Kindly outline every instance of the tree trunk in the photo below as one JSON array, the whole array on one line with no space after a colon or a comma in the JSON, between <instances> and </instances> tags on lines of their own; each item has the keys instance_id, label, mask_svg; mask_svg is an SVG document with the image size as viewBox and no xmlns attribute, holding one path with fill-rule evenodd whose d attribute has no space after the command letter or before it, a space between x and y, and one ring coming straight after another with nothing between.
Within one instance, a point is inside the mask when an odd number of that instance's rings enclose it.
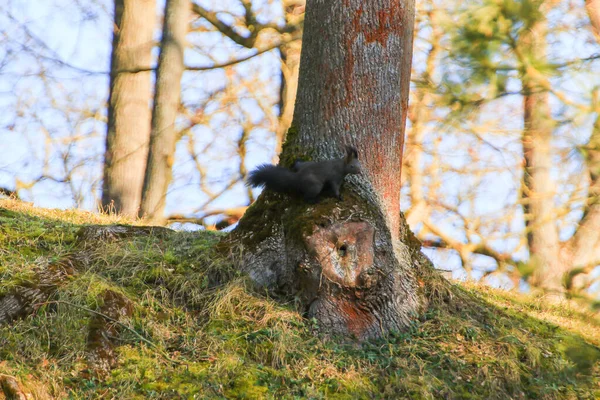
<instances>
[{"instance_id":1,"label":"tree trunk","mask_svg":"<svg viewBox=\"0 0 600 400\"><path fill-rule=\"evenodd\" d=\"M525 163L522 194L523 200L530 260L535 269L531 281L535 286L554 291L563 292L562 280L566 269L560 258L560 244L555 215L554 198L556 190L551 174L553 123L551 118L548 93L537 79L538 73L527 60L522 81L524 92L524 129L522 138L523 152ZM542 20L535 23L533 27L522 37L523 53L538 63L546 61L546 22Z\"/></svg>"},{"instance_id":2,"label":"tree trunk","mask_svg":"<svg viewBox=\"0 0 600 400\"><path fill-rule=\"evenodd\" d=\"M152 38L156 15L155 0L115 0L113 43L111 61L110 93L109 98L102 204L105 209L130 216L137 216L140 205L145 166L148 153L148 140L150 132L150 117L151 81L149 67L151 62ZM145 71L136 72L141 69Z\"/></svg>"},{"instance_id":3,"label":"tree trunk","mask_svg":"<svg viewBox=\"0 0 600 400\"><path fill-rule=\"evenodd\" d=\"M280 47L281 69L281 79L279 109L279 119L276 134L276 153L280 154L285 135L291 125L294 112L294 107L297 93L300 58L302 40L298 39L285 44ZM286 24L292 24L291 20L295 17L297 13L301 13L305 5L305 1L301 0L288 0L283 2Z\"/></svg>"},{"instance_id":4,"label":"tree trunk","mask_svg":"<svg viewBox=\"0 0 600 400\"><path fill-rule=\"evenodd\" d=\"M410 104L408 117L411 123L411 128L407 134L408 149L404 156L404 168L403 175L407 175L410 188L410 208L406 214L407 223L413 227L422 222L426 221L430 212L425 192L424 152L424 142L427 131L427 124L434 120L435 106L432 87L432 78L435 73L436 66L435 62L441 48L440 44L443 34L439 18L439 11L430 1L424 3L431 9L427 12L431 25L430 48L427 53L425 69L417 79L418 82L414 90L414 102Z\"/></svg>"},{"instance_id":5,"label":"tree trunk","mask_svg":"<svg viewBox=\"0 0 600 400\"><path fill-rule=\"evenodd\" d=\"M595 267L600 264L600 213L600 105L597 98L596 89L592 91L592 112L596 112L596 119L588 143L582 147L585 164L587 171L589 185L586 203L583 210L583 215L575 230L574 234L563 246L563 258L568 261L569 272L565 277L564 282L570 295L578 295L587 298L585 292L595 280L592 274ZM590 20L591 28L597 42L600 43L600 0L586 0L586 10Z\"/></svg>"},{"instance_id":6,"label":"tree trunk","mask_svg":"<svg viewBox=\"0 0 600 400\"><path fill-rule=\"evenodd\" d=\"M590 20L591 26L592 31L597 41L600 43L600 0L586 0L585 5L588 16Z\"/></svg>"},{"instance_id":7,"label":"tree trunk","mask_svg":"<svg viewBox=\"0 0 600 400\"><path fill-rule=\"evenodd\" d=\"M592 273L595 267L600 264L600 219L600 105L593 104L597 109L597 115L589 141L583 149L585 165L587 169L589 185L586 204L583 209L583 215L577 226L573 235L564 245L564 257L568 260L571 270L565 280L567 288L572 295L577 293L582 294L595 281Z\"/></svg>"},{"instance_id":8,"label":"tree trunk","mask_svg":"<svg viewBox=\"0 0 600 400\"><path fill-rule=\"evenodd\" d=\"M309 0L307 4L299 83L294 120L284 145L280 164L290 167L298 157L319 160L339 158L342 144L352 144L358 149L364 175L346 180L342 201L327 197L316 205L308 205L299 197L265 192L248 211L231 237L233 243L241 243L247 251L243 265L253 280L273 292L297 299L310 318L315 317L322 332L355 336L360 339L375 337L406 327L422 305L416 282L416 269L423 261L418 242L414 241L399 210L401 160L411 67L414 14L414 0L386 0L367 2L360 0L335 1Z\"/></svg>"},{"instance_id":9,"label":"tree trunk","mask_svg":"<svg viewBox=\"0 0 600 400\"><path fill-rule=\"evenodd\" d=\"M161 43L161 50L158 64L151 129L148 158L142 196L140 215L156 221L164 221L164 214L166 194L172 177L172 167L174 158L176 139L175 123L179 108L181 85L181 79L184 69L184 59L185 41L190 13L190 2L186 0L167 0L165 7L165 18Z\"/></svg>"}]
</instances>

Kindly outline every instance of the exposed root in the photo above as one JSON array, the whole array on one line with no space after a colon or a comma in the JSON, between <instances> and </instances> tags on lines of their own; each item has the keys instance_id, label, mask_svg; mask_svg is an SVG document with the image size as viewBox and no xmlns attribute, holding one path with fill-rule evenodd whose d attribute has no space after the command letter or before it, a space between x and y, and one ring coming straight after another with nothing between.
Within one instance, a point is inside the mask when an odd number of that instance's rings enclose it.
<instances>
[{"instance_id":1,"label":"exposed root","mask_svg":"<svg viewBox=\"0 0 600 400\"><path fill-rule=\"evenodd\" d=\"M69 257L59 262L50 264L46 266L40 266L39 271L34 282L24 282L22 286L16 287L12 292L0 297L0 325L7 323L19 318L23 318L34 312L37 304L45 302L52 294L68 277L73 275L74 271L74 263Z\"/></svg>"},{"instance_id":2,"label":"exposed root","mask_svg":"<svg viewBox=\"0 0 600 400\"><path fill-rule=\"evenodd\" d=\"M139 226L117 225L89 225L81 228L77 234L77 239L80 244L94 244L100 241L109 241L136 236L147 236L151 235L156 236L165 235L173 231L170 229L164 227L154 226Z\"/></svg>"},{"instance_id":3,"label":"exposed root","mask_svg":"<svg viewBox=\"0 0 600 400\"><path fill-rule=\"evenodd\" d=\"M0 374L0 387L4 396L8 400L27 400L27 397L21 388L18 382L14 377L7 375Z\"/></svg>"},{"instance_id":4,"label":"exposed root","mask_svg":"<svg viewBox=\"0 0 600 400\"><path fill-rule=\"evenodd\" d=\"M122 318L132 316L133 308L129 300L121 294L114 291L106 290L102 296L104 303L97 314L90 319L87 341L87 359L90 370L97 374L103 374L107 373L116 365L117 359L114 349L118 342L120 331L120 326L115 322Z\"/></svg>"}]
</instances>

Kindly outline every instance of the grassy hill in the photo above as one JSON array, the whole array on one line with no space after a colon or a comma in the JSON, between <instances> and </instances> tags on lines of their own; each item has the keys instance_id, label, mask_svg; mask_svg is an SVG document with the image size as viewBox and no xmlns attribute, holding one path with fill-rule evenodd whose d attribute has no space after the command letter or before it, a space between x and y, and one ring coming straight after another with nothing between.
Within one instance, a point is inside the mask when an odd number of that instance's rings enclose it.
<instances>
[{"instance_id":1,"label":"grassy hill","mask_svg":"<svg viewBox=\"0 0 600 400\"><path fill-rule=\"evenodd\" d=\"M211 250L221 235L207 232L190 233L163 230L103 231L97 225L137 223L83 212L37 209L20 202L5 200L0 201L0 305L10 299L16 304L14 313L7 312L0 327L0 376L5 382L19 382L19 389L35 398L144 399L158 398L331 399L413 398L418 399L589 399L600 398L600 317L569 304L547 305L540 300L471 285L451 285L451 301L436 301L436 292L430 292L432 306L417 324L388 338L359 345L349 339L320 339L313 334L315 321L305 321L292 304L283 304L256 291L231 262L220 261ZM95 230L81 229L92 224Z\"/></svg>"}]
</instances>

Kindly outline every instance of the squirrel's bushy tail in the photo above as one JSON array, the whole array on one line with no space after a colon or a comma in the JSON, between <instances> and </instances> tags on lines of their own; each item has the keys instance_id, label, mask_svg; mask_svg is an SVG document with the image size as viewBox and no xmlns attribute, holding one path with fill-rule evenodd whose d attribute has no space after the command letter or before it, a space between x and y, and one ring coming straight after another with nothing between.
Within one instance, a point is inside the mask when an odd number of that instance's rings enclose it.
<instances>
[{"instance_id":1,"label":"squirrel's bushy tail","mask_svg":"<svg viewBox=\"0 0 600 400\"><path fill-rule=\"evenodd\" d=\"M296 190L297 182L297 174L294 172L288 169L268 164L264 164L259 166L248 174L247 186L258 187L264 186L265 188L279 192L290 192Z\"/></svg>"}]
</instances>

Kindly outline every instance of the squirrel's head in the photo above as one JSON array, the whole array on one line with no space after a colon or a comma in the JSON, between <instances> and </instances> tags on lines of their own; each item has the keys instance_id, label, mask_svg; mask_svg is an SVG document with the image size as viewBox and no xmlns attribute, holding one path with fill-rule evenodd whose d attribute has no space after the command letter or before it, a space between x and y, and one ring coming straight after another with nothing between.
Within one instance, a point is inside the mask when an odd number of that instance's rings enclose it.
<instances>
[{"instance_id":1,"label":"squirrel's head","mask_svg":"<svg viewBox=\"0 0 600 400\"><path fill-rule=\"evenodd\" d=\"M358 159L358 153L356 148L347 145L346 148L345 167L344 169L346 174L361 174L361 167L360 163Z\"/></svg>"}]
</instances>

